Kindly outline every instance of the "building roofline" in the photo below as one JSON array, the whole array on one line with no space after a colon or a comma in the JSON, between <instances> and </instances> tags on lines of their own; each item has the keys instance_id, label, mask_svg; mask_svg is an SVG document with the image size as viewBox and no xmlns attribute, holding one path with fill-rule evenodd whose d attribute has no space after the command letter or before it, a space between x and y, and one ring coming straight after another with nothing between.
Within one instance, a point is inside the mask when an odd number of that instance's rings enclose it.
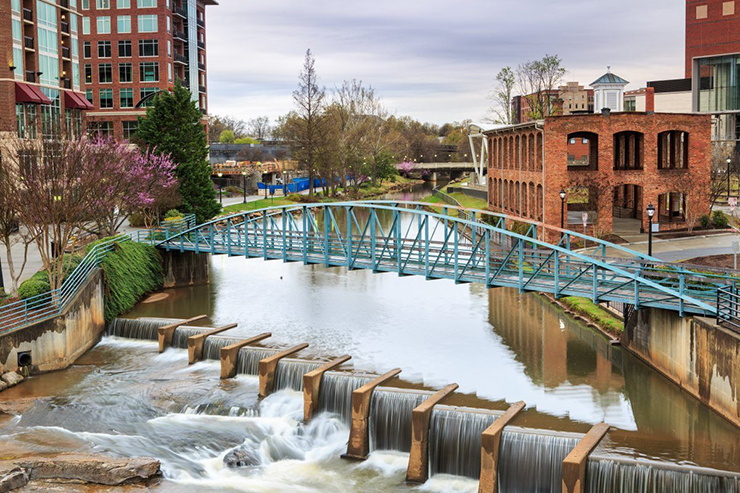
<instances>
[{"instance_id":1,"label":"building roofline","mask_svg":"<svg viewBox=\"0 0 740 493\"><path fill-rule=\"evenodd\" d=\"M532 121L510 125L494 129L484 131L483 134L487 135L521 129L531 127L535 127L538 125L543 125L545 120L534 120Z\"/></svg>"}]
</instances>

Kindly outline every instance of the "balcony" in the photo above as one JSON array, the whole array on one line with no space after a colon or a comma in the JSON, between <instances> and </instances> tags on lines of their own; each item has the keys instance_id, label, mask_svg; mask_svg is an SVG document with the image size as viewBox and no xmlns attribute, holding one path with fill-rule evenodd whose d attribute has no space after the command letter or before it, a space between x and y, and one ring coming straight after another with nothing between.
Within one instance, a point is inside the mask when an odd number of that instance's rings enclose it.
<instances>
[{"instance_id":1,"label":"balcony","mask_svg":"<svg viewBox=\"0 0 740 493\"><path fill-rule=\"evenodd\" d=\"M67 34L69 34L70 30L70 26L68 22L62 21L60 24L60 26L62 33Z\"/></svg>"},{"instance_id":2,"label":"balcony","mask_svg":"<svg viewBox=\"0 0 740 493\"><path fill-rule=\"evenodd\" d=\"M198 63L198 66L199 70L205 71L206 69L206 67L204 63Z\"/></svg>"},{"instance_id":3,"label":"balcony","mask_svg":"<svg viewBox=\"0 0 740 493\"><path fill-rule=\"evenodd\" d=\"M175 54L174 59L175 63L181 63L187 65L188 63L188 59L186 56L178 54Z\"/></svg>"},{"instance_id":4,"label":"balcony","mask_svg":"<svg viewBox=\"0 0 740 493\"><path fill-rule=\"evenodd\" d=\"M176 39L179 39L186 42L188 41L188 39L187 35L183 31L175 30L174 30L173 34Z\"/></svg>"},{"instance_id":5,"label":"balcony","mask_svg":"<svg viewBox=\"0 0 740 493\"><path fill-rule=\"evenodd\" d=\"M66 46L63 46L62 49L62 57L65 59L70 59L70 48Z\"/></svg>"},{"instance_id":6,"label":"balcony","mask_svg":"<svg viewBox=\"0 0 740 493\"><path fill-rule=\"evenodd\" d=\"M29 9L24 7L23 12L23 17L24 21L31 22L32 24L33 20L33 12Z\"/></svg>"},{"instance_id":7,"label":"balcony","mask_svg":"<svg viewBox=\"0 0 740 493\"><path fill-rule=\"evenodd\" d=\"M197 25L200 27L205 28L205 22L201 19L197 19Z\"/></svg>"},{"instance_id":8,"label":"balcony","mask_svg":"<svg viewBox=\"0 0 740 493\"><path fill-rule=\"evenodd\" d=\"M36 73L33 71L27 71L29 70L25 71L25 81L28 82L35 83L37 78Z\"/></svg>"},{"instance_id":9,"label":"balcony","mask_svg":"<svg viewBox=\"0 0 740 493\"><path fill-rule=\"evenodd\" d=\"M186 9L173 5L173 9L172 9L174 14L179 16L183 18L183 19L187 19L187 13Z\"/></svg>"},{"instance_id":10,"label":"balcony","mask_svg":"<svg viewBox=\"0 0 740 493\"><path fill-rule=\"evenodd\" d=\"M64 8L69 8L69 0L58 0L59 5Z\"/></svg>"},{"instance_id":11,"label":"balcony","mask_svg":"<svg viewBox=\"0 0 740 493\"><path fill-rule=\"evenodd\" d=\"M197 46L198 44L198 47L205 50L205 43L201 41L198 41Z\"/></svg>"},{"instance_id":12,"label":"balcony","mask_svg":"<svg viewBox=\"0 0 740 493\"><path fill-rule=\"evenodd\" d=\"M62 86L65 89L72 89L72 83L71 79L67 78L61 78Z\"/></svg>"},{"instance_id":13,"label":"balcony","mask_svg":"<svg viewBox=\"0 0 740 493\"><path fill-rule=\"evenodd\" d=\"M34 38L30 36L24 36L24 45L25 49L32 50L34 50Z\"/></svg>"},{"instance_id":14,"label":"balcony","mask_svg":"<svg viewBox=\"0 0 740 493\"><path fill-rule=\"evenodd\" d=\"M199 88L199 92L202 93L206 93L206 87L202 85L200 85Z\"/></svg>"}]
</instances>

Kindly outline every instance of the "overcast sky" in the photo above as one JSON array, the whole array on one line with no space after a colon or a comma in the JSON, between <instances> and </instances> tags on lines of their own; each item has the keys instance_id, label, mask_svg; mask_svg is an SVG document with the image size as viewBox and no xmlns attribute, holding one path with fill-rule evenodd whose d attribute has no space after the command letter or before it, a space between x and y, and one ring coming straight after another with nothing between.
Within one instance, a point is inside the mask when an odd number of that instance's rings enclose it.
<instances>
[{"instance_id":1,"label":"overcast sky","mask_svg":"<svg viewBox=\"0 0 740 493\"><path fill-rule=\"evenodd\" d=\"M623 0L617 3L604 0L473 0L458 1L416 0L218 0L221 5L207 8L209 113L247 119L266 114L272 119L293 109L292 95L306 49L312 49L321 83L329 89L345 80L358 79L374 87L393 113L439 124L466 119L480 120L489 104L486 98L498 70L550 54L559 54L568 73L566 78L587 85L611 67L613 72L630 81L629 89L643 87L646 81L683 77L685 1L681 0Z\"/></svg>"}]
</instances>

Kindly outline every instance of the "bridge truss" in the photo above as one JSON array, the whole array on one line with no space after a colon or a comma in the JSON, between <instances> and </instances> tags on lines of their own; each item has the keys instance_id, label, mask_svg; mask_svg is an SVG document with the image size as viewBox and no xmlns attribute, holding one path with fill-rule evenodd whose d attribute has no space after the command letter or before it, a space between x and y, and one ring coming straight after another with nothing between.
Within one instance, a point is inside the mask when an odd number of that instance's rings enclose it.
<instances>
[{"instance_id":1,"label":"bridge truss","mask_svg":"<svg viewBox=\"0 0 740 493\"><path fill-rule=\"evenodd\" d=\"M689 314L716 315L718 288L735 282L724 275L698 273L596 238L505 215L441 206L431 210L428 203L384 201L361 201L272 207L223 217L181 232L163 231L140 232L137 239L167 250L269 259L360 269L423 276L427 279L449 279L459 283L480 283L490 287L507 287L525 291L550 293L556 297L571 296L585 297L597 302L612 301L642 307L655 307ZM540 240L548 229L557 231L561 238L557 245ZM590 244L589 251L573 247Z\"/></svg>"}]
</instances>

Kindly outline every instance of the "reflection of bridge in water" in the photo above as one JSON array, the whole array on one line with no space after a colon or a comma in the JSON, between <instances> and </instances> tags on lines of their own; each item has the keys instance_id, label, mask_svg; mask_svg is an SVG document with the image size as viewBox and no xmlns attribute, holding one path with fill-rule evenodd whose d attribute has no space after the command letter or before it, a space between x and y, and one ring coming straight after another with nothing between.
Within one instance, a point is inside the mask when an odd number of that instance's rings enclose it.
<instances>
[{"instance_id":1,"label":"reflection of bridge in water","mask_svg":"<svg viewBox=\"0 0 740 493\"><path fill-rule=\"evenodd\" d=\"M366 201L276 207L219 218L184 231L161 230L141 233L137 240L155 244L162 249L259 258L368 269L378 272L395 272L401 275L420 275L430 279L450 279L460 283L480 283L490 287L511 287L519 290L552 293L555 297L574 296L589 298L597 303L606 301L619 302L639 308L657 308L691 314L716 315L717 288L728 283L726 276L696 273L603 240L529 221L481 211L474 212L463 219L449 215L456 207L443 207L442 213L429 211L429 204L382 201ZM562 238L556 245L539 239L552 234L553 230ZM590 254L571 248L585 242L594 250ZM623 257L606 258L607 249ZM383 227L381 217L389 220L390 226Z\"/></svg>"}]
</instances>

